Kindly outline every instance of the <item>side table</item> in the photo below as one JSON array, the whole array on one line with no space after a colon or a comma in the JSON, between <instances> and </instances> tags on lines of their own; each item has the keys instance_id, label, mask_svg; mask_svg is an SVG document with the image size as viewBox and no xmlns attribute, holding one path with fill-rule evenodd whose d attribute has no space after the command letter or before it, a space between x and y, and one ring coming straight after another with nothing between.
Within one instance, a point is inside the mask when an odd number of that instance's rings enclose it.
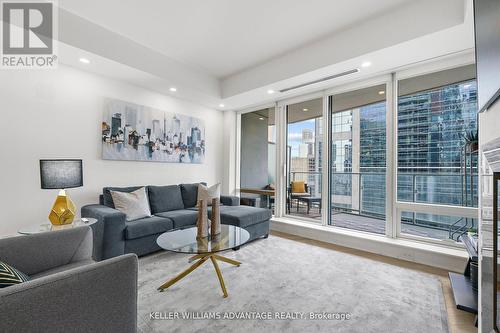
<instances>
[{"instance_id":1,"label":"side table","mask_svg":"<svg viewBox=\"0 0 500 333\"><path fill-rule=\"evenodd\" d=\"M45 232L51 231L55 231L73 228L83 226L90 226L96 223L98 219L90 218L85 218L81 219L75 219L71 224L61 225L52 225L49 220L45 223L25 227L17 231L19 234L28 235Z\"/></svg>"}]
</instances>

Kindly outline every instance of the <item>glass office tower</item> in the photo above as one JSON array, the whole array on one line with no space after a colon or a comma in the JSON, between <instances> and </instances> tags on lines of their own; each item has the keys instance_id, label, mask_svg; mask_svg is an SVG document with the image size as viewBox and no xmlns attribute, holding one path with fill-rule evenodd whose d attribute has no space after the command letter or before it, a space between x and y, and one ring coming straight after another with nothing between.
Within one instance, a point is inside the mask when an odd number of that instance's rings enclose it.
<instances>
[{"instance_id":1,"label":"glass office tower","mask_svg":"<svg viewBox=\"0 0 500 333\"><path fill-rule=\"evenodd\" d=\"M477 154L467 143L466 138L471 133L477 133L477 88L474 80L446 85L399 96L397 112L397 197L398 201L447 205L477 207ZM382 101L347 110L332 113L332 146L331 154L332 196L332 210L352 213L371 218L385 219L386 169L386 102ZM402 212L402 232L436 238L448 238L448 232L456 222L464 219L457 217L419 213ZM366 225L377 224L373 220L366 220ZM468 221L470 227L474 228L474 221ZM372 231L383 232L381 227ZM370 226L361 230L370 231ZM344 202L340 199L348 197Z\"/></svg>"}]
</instances>

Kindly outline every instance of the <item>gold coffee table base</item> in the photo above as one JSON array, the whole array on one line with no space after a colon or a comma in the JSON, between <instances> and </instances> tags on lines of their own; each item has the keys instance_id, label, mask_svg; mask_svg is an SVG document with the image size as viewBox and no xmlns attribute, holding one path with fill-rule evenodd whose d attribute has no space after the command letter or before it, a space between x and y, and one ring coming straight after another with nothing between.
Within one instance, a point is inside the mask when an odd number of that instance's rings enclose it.
<instances>
[{"instance_id":1,"label":"gold coffee table base","mask_svg":"<svg viewBox=\"0 0 500 333\"><path fill-rule=\"evenodd\" d=\"M180 280L199 267L205 262L210 259L214 267L222 289L224 299L228 296L223 277L218 264L217 261L222 261L236 266L240 266L241 262L218 255L214 253L205 253L203 254L198 254L190 258L189 257L189 262L197 260L194 264L187 269L170 280L166 282L158 288L159 291L163 291L171 286Z\"/></svg>"}]
</instances>

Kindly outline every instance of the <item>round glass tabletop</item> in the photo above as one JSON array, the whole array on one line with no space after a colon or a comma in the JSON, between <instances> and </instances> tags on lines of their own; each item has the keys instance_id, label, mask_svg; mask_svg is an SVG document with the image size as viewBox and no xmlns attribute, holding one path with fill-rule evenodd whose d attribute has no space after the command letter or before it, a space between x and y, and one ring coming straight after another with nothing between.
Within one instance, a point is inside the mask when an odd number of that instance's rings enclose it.
<instances>
[{"instance_id":1,"label":"round glass tabletop","mask_svg":"<svg viewBox=\"0 0 500 333\"><path fill-rule=\"evenodd\" d=\"M174 252L192 254L197 254L218 252L234 248L242 245L249 241L250 235L248 231L239 227L231 225L221 224L221 233L217 235L213 236L212 235L201 239L197 239L197 228L193 227L179 230L171 231L164 233L157 238L157 244L163 249Z\"/></svg>"}]
</instances>

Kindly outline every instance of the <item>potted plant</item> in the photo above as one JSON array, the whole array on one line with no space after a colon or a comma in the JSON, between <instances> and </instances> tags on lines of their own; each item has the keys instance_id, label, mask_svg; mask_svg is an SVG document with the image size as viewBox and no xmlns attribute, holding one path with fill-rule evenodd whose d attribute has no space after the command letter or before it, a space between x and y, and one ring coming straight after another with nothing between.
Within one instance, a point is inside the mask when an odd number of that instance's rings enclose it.
<instances>
[{"instance_id":1,"label":"potted plant","mask_svg":"<svg viewBox=\"0 0 500 333\"><path fill-rule=\"evenodd\" d=\"M472 131L466 131L463 137L465 141L466 149L470 152L474 152L478 150L478 132L476 129L475 131L471 130Z\"/></svg>"},{"instance_id":2,"label":"potted plant","mask_svg":"<svg viewBox=\"0 0 500 333\"><path fill-rule=\"evenodd\" d=\"M477 235L477 229L472 227L469 227L467 232L470 237L475 237L473 236Z\"/></svg>"}]
</instances>

